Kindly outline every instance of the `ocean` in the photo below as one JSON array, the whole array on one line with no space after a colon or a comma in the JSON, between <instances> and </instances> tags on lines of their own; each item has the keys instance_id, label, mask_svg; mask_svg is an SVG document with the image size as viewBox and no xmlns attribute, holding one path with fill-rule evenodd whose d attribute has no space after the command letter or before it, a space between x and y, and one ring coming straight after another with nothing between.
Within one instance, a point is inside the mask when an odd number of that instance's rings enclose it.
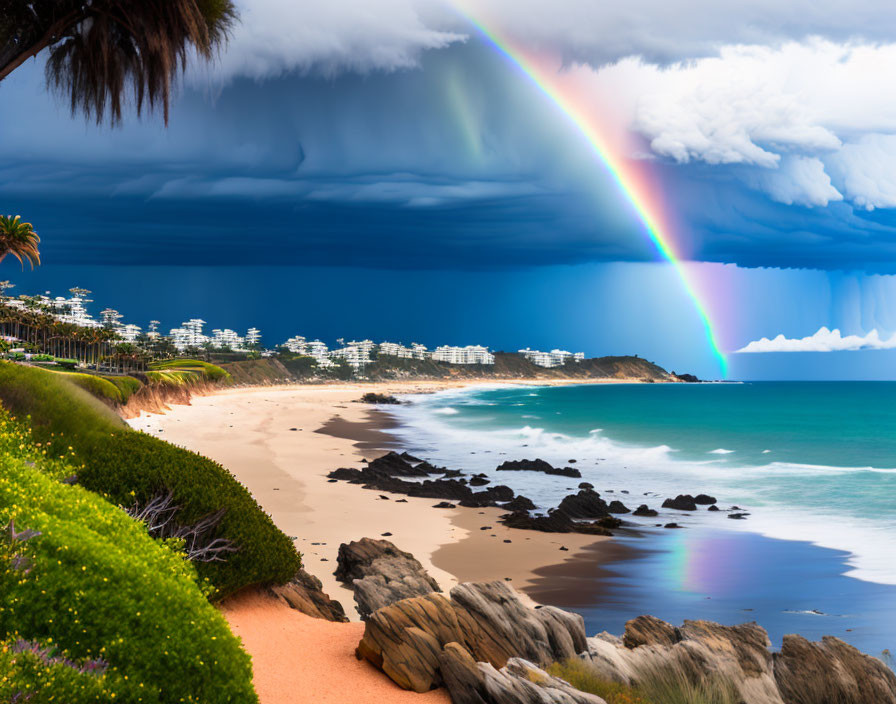
<instances>
[{"instance_id":1,"label":"ocean","mask_svg":"<svg viewBox=\"0 0 896 704\"><path fill-rule=\"evenodd\" d=\"M435 463L471 472L482 472L532 499L543 510L554 506L581 481L590 481L606 500L617 498L632 510L643 502L660 511L659 518L624 517L639 529L639 536L618 539L635 557L610 564L590 598L572 606L584 615L590 631L621 632L625 620L644 612L678 623L685 618L708 618L726 623L756 620L767 629L776 645L784 633L797 632L812 638L834 634L873 654L896 645L896 382L763 382L712 384L602 384L550 387L484 386L405 398L410 402L391 411L400 423L395 431L403 447ZM714 495L723 510L736 505L749 516L744 520L729 520L726 513L701 510L688 515L660 508L664 498L682 493ZM537 458L581 470L581 480L529 472L494 472L505 459ZM681 531L656 527L671 521L682 525Z\"/></svg>"}]
</instances>

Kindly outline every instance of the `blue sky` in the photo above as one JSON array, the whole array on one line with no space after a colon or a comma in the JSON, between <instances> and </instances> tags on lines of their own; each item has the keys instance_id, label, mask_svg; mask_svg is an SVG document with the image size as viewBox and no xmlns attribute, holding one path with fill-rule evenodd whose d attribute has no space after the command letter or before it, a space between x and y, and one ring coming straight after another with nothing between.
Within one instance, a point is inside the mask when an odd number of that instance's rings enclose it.
<instances>
[{"instance_id":1,"label":"blue sky","mask_svg":"<svg viewBox=\"0 0 896 704\"><path fill-rule=\"evenodd\" d=\"M260 326L274 342L289 335L394 337L421 342L577 348L590 354L639 353L671 368L717 375L692 307L669 268L660 264L633 212L577 134L540 93L443 4L409 0L342 0L302 13L281 0L244 0L242 25L216 67L190 69L180 89L166 130L157 116L132 117L117 129L87 123L45 90L41 61L29 63L0 85L8 109L0 113L0 203L33 222L43 238L44 268L34 274L6 270L22 292L84 286L96 291L97 305L113 305L138 325L155 316L171 327L196 314L220 327ZM896 27L896 11L870 0L842 9L823 3L711 3L695 0L695 14L686 18L651 0L634 0L643 13L562 0L545 16L543 3L484 0L477 6L517 40L557 59L563 71L576 73L589 100L638 146L628 154L652 173L671 217L676 244L698 265L698 283L727 351L764 337L803 338L824 326L857 335L896 333L896 136L896 102L879 86L896 68L896 46L886 43ZM732 355L732 376L893 377L892 351ZM149 306L147 289L160 298Z\"/></svg>"}]
</instances>

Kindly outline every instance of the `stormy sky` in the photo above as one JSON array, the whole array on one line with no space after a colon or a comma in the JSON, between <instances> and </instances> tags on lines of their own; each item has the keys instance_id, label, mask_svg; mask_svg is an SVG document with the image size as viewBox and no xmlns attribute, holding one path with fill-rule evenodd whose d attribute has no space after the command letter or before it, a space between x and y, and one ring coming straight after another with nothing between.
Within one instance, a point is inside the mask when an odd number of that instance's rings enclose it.
<instances>
[{"instance_id":1,"label":"stormy sky","mask_svg":"<svg viewBox=\"0 0 896 704\"><path fill-rule=\"evenodd\" d=\"M275 343L292 334L416 338L433 343L580 347L590 354L639 351L660 363L714 374L693 308L664 267L619 188L557 108L474 29L470 15L557 63L557 70L575 78L589 104L626 134L627 157L649 174L670 218L676 245L694 264L695 278L727 351L745 376L768 378L793 373L795 357L814 359L825 352L734 353L761 338L802 339L824 327L863 337L876 330L882 340L896 333L896 99L888 88L896 69L896 11L885 2L662 2L594 3L583 0L466 0L450 3L409 0L332 0L326 3L243 0L241 23L216 65L191 67L178 89L167 130L157 115L127 116L122 127L97 126L69 113L66 102L46 90L41 56L0 84L6 109L0 111L0 200L3 212L22 213L41 233L45 266L34 275L6 265L20 292L89 287L140 325L153 316L172 326L196 314L219 326L259 325ZM895 353L865 347L804 365L824 376L893 376ZM379 305L351 306L366 289L390 295ZM153 287L156 309L141 289ZM463 281L463 295L445 295Z\"/></svg>"}]
</instances>

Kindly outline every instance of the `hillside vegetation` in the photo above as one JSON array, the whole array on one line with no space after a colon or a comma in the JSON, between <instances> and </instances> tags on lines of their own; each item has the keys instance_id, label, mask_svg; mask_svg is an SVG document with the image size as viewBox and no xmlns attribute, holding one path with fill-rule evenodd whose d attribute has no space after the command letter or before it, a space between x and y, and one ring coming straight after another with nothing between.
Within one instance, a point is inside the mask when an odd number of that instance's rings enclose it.
<instances>
[{"instance_id":1,"label":"hillside vegetation","mask_svg":"<svg viewBox=\"0 0 896 704\"><path fill-rule=\"evenodd\" d=\"M75 482L84 469L75 451L54 452L35 442L26 424L14 422L5 410L0 410L0 551L0 701L74 704L115 701L153 704L255 702L249 657L244 653L219 612L205 599L208 588L198 577L195 567L184 558L177 543L162 543L150 537L144 524ZM5 375L1 387L10 387L10 376ZM100 425L112 419L99 418Z\"/></svg>"},{"instance_id":2,"label":"hillside vegetation","mask_svg":"<svg viewBox=\"0 0 896 704\"><path fill-rule=\"evenodd\" d=\"M581 362L570 362L561 367L547 368L538 366L516 353L497 352L494 365L455 365L427 359L421 360L379 355L375 361L364 368L363 375L367 380L380 381L415 379L426 380L453 379L635 379L646 381L669 381L673 378L664 368L636 356L618 356L587 359ZM296 360L268 358L222 364L235 383L244 385L328 381L339 377L329 370L326 374L307 362L311 358L305 357L301 367Z\"/></svg>"},{"instance_id":3,"label":"hillside vegetation","mask_svg":"<svg viewBox=\"0 0 896 704\"><path fill-rule=\"evenodd\" d=\"M59 456L74 452L78 464L77 479L82 486L125 508L144 507L148 502L171 495L171 505L177 508L175 519L180 526L191 526L206 522L199 541L206 545L218 540L233 548L220 561L196 562L196 570L214 586L213 598L218 599L250 584L288 581L298 569L301 561L290 539L275 526L247 491L225 468L209 459L140 432L132 431L110 407L95 398L61 374L12 363L0 363L0 402L11 413L30 424L35 441L43 443L49 453Z\"/></svg>"}]
</instances>

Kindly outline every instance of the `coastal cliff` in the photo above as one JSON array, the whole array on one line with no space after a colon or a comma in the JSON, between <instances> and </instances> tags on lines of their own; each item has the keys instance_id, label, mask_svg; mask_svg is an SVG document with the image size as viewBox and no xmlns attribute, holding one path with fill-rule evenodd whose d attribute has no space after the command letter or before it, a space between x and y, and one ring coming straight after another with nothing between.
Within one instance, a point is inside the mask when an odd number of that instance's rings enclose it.
<instances>
[{"instance_id":1,"label":"coastal cliff","mask_svg":"<svg viewBox=\"0 0 896 704\"><path fill-rule=\"evenodd\" d=\"M387 355L380 355L369 365L364 368L363 377L369 381L456 380L498 380L527 379L562 380L613 379L652 382L673 382L683 380L654 363L636 356L610 356L587 359L552 368L540 367L517 353L495 352L495 365L455 365L429 359L423 360L401 358ZM314 367L292 364L289 360L281 361L277 357L226 363L219 365L233 377L234 383L242 385L264 385L334 381L333 377Z\"/></svg>"}]
</instances>

